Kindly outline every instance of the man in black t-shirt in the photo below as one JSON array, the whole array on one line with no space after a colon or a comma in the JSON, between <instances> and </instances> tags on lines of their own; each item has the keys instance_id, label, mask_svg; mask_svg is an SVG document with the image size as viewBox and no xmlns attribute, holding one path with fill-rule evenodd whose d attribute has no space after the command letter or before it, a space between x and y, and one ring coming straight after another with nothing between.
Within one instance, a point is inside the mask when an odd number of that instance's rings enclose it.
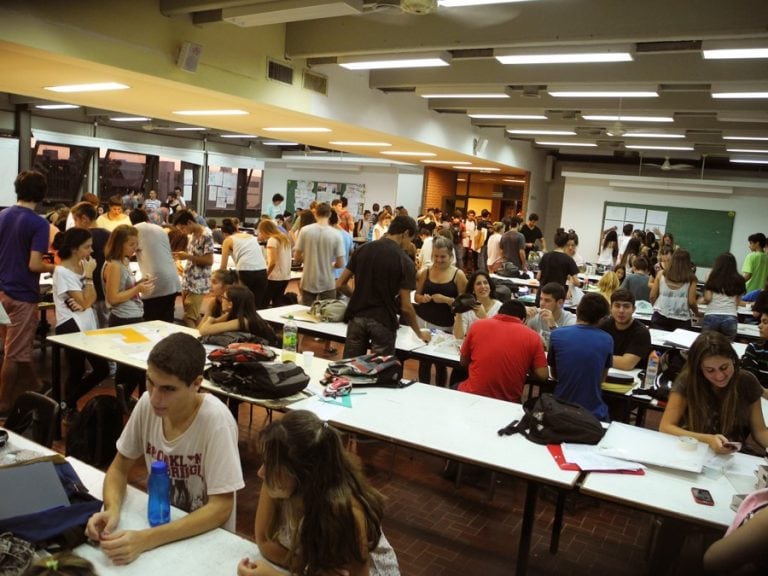
<instances>
[{"instance_id":1,"label":"man in black t-shirt","mask_svg":"<svg viewBox=\"0 0 768 576\"><path fill-rule=\"evenodd\" d=\"M536 213L532 213L529 215L528 222L519 230L525 238L525 252L527 257L531 250L535 248L536 241L539 240L542 251L546 252L546 243L541 230L537 225L539 218Z\"/></svg>"},{"instance_id":2,"label":"man in black t-shirt","mask_svg":"<svg viewBox=\"0 0 768 576\"><path fill-rule=\"evenodd\" d=\"M610 317L605 318L600 322L599 327L611 335L614 343L613 367L620 370L631 370L635 368L644 366L651 351L651 337L648 328L639 321L632 317L635 310L635 299L633 294L625 289L620 289L612 294L611 299Z\"/></svg>"},{"instance_id":3,"label":"man in black t-shirt","mask_svg":"<svg viewBox=\"0 0 768 576\"><path fill-rule=\"evenodd\" d=\"M411 291L416 289L416 276L415 265L403 250L417 234L416 222L409 216L398 216L392 220L387 233L381 239L365 244L354 252L336 285L338 290L350 297L345 316L348 325L343 358L365 355L369 348L374 353L384 355L394 354L398 326L398 310L419 338L429 343L430 337L428 332L421 332L411 300ZM354 291L349 283L354 277ZM399 296L399 309L397 302Z\"/></svg>"}]
</instances>

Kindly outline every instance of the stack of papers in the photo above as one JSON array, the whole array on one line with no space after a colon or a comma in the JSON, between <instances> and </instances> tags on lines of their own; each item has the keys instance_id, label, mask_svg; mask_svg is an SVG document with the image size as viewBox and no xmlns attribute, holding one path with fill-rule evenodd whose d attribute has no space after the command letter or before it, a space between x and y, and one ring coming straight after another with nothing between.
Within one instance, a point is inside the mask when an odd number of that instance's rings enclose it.
<instances>
[{"instance_id":1,"label":"stack of papers","mask_svg":"<svg viewBox=\"0 0 768 576\"><path fill-rule=\"evenodd\" d=\"M601 454L597 446L591 445L562 443L562 450L566 463L577 465L581 471L621 472L625 471L630 472L634 472L645 469L645 466L639 463L615 458Z\"/></svg>"}]
</instances>

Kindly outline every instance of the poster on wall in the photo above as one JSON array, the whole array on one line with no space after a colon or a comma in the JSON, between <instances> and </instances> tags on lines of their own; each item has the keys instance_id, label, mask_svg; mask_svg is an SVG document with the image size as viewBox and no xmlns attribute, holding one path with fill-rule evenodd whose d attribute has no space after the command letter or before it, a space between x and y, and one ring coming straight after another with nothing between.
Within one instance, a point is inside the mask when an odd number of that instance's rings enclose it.
<instances>
[{"instance_id":1,"label":"poster on wall","mask_svg":"<svg viewBox=\"0 0 768 576\"><path fill-rule=\"evenodd\" d=\"M292 213L298 208L308 208L312 201L331 203L335 199L343 197L348 198L348 209L356 219L362 216L364 210L366 187L364 183L344 183L322 182L303 180L287 180L286 187L286 209Z\"/></svg>"}]
</instances>

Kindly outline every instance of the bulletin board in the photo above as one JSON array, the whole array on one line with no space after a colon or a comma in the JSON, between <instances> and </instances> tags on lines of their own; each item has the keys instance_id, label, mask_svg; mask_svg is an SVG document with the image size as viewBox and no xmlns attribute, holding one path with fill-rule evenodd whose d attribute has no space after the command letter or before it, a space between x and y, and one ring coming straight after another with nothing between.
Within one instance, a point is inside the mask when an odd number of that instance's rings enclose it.
<instances>
[{"instance_id":1,"label":"bulletin board","mask_svg":"<svg viewBox=\"0 0 768 576\"><path fill-rule=\"evenodd\" d=\"M730 251L735 212L672 207L605 202L602 231L616 226L619 236L624 224L632 223L636 229L656 231L657 227L661 233L669 232L673 234L676 244L690 252L692 260L697 267L711 267L719 254ZM661 241L660 234L657 240Z\"/></svg>"},{"instance_id":2,"label":"bulletin board","mask_svg":"<svg viewBox=\"0 0 768 576\"><path fill-rule=\"evenodd\" d=\"M360 183L337 183L302 180L287 180L286 191L286 209L293 213L297 208L308 208L312 201L331 203L335 198L346 197L348 201L348 210L356 219L362 216L365 202L366 186Z\"/></svg>"}]
</instances>

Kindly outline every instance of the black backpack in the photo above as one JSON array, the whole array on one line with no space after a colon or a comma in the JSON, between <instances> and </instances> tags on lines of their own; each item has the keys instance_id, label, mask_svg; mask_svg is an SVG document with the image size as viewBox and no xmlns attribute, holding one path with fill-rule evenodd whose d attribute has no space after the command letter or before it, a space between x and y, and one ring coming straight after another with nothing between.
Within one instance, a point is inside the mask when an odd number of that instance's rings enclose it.
<instances>
[{"instance_id":1,"label":"black backpack","mask_svg":"<svg viewBox=\"0 0 768 576\"><path fill-rule=\"evenodd\" d=\"M498 431L498 435L511 435L519 432L529 440L539 444L559 444L563 442L589 444L598 444L605 432L599 420L582 406L561 400L549 393L545 393L538 397L527 400L523 405L524 415L520 421L514 421L506 427Z\"/></svg>"},{"instance_id":2,"label":"black backpack","mask_svg":"<svg viewBox=\"0 0 768 576\"><path fill-rule=\"evenodd\" d=\"M353 357L329 363L323 378L320 384L327 385L336 377L342 377L347 379L355 386L364 386L394 388L402 387L403 367L401 362L393 355L384 355L369 354L361 356Z\"/></svg>"},{"instance_id":3,"label":"black backpack","mask_svg":"<svg viewBox=\"0 0 768 576\"><path fill-rule=\"evenodd\" d=\"M66 454L87 463L100 468L104 468L110 465L117 452L116 443L124 426L124 416L116 398L110 395L98 395L91 399L76 417L68 432L66 440Z\"/></svg>"},{"instance_id":4,"label":"black backpack","mask_svg":"<svg viewBox=\"0 0 768 576\"><path fill-rule=\"evenodd\" d=\"M303 369L292 362L279 363L253 362L244 362L211 367L207 373L207 378L225 390L256 399L275 399L287 397L302 391L308 384L310 379Z\"/></svg>"}]
</instances>

